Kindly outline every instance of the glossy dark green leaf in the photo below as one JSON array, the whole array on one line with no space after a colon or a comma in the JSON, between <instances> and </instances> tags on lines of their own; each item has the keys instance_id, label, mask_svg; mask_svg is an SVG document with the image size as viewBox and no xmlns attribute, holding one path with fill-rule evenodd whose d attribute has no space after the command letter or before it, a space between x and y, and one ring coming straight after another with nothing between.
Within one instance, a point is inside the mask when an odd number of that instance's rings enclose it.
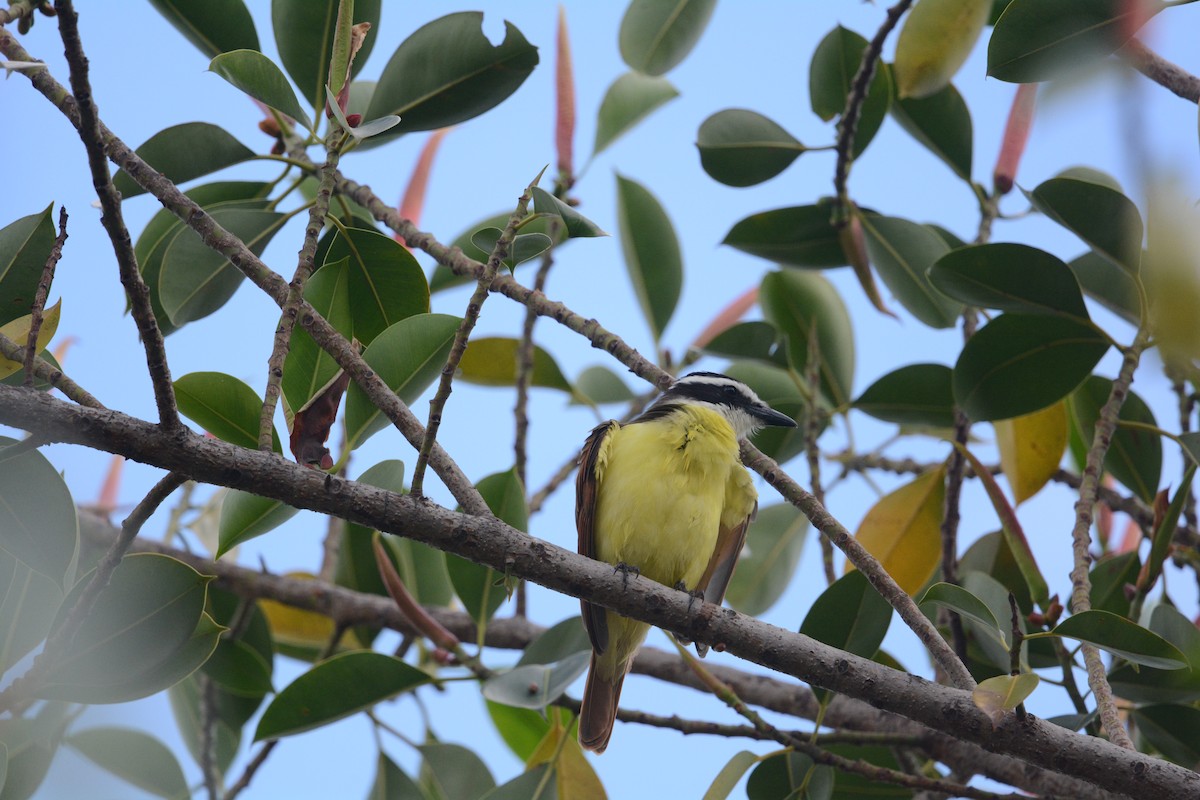
<instances>
[{"instance_id":1,"label":"glossy dark green leaf","mask_svg":"<svg viewBox=\"0 0 1200 800\"><path fill-rule=\"evenodd\" d=\"M741 220L730 229L722 243L747 253L789 266L820 268L846 266L848 261L835 229L831 223L832 205L824 200L814 205L782 208L755 214Z\"/></svg>"},{"instance_id":2,"label":"glossy dark green leaf","mask_svg":"<svg viewBox=\"0 0 1200 800\"><path fill-rule=\"evenodd\" d=\"M446 15L421 27L400 45L382 71L366 115L369 120L394 113L402 118L400 124L385 134L369 140L367 146L406 133L447 127L478 116L505 100L522 84L538 63L538 52L511 23L505 21L505 39L498 45L493 45L481 29L483 14L479 12L461 12Z\"/></svg>"},{"instance_id":3,"label":"glossy dark green leaf","mask_svg":"<svg viewBox=\"0 0 1200 800\"><path fill-rule=\"evenodd\" d=\"M1042 183L1029 195L1034 207L1047 216L1075 233L1098 253L1134 274L1138 273L1142 251L1143 224L1136 206L1121 192L1105 184L1069 177L1056 177Z\"/></svg>"},{"instance_id":4,"label":"glossy dark green leaf","mask_svg":"<svg viewBox=\"0 0 1200 800\"><path fill-rule=\"evenodd\" d=\"M280 501L237 490L229 490L222 503L219 527L219 544L216 556L220 557L241 543L269 532L293 517L299 510Z\"/></svg>"},{"instance_id":5,"label":"glossy dark green leaf","mask_svg":"<svg viewBox=\"0 0 1200 800\"><path fill-rule=\"evenodd\" d=\"M1168 604L1160 603L1151 611L1149 629L1175 645L1187 658L1190 668L1166 670L1139 667L1126 663L1109 674L1110 683L1118 696L1140 703L1178 702L1187 704L1200 698L1200 632L1190 619Z\"/></svg>"},{"instance_id":6,"label":"glossy dark green leaf","mask_svg":"<svg viewBox=\"0 0 1200 800\"><path fill-rule=\"evenodd\" d=\"M381 751L378 756L375 778L368 795L368 800L428 800L427 796L421 789L417 783L385 754Z\"/></svg>"},{"instance_id":7,"label":"glossy dark green leaf","mask_svg":"<svg viewBox=\"0 0 1200 800\"><path fill-rule=\"evenodd\" d=\"M517 663L518 666L553 663L573 654L591 650L591 644L580 617L574 616L563 620L547 629L527 646Z\"/></svg>"},{"instance_id":8,"label":"glossy dark green leaf","mask_svg":"<svg viewBox=\"0 0 1200 800\"><path fill-rule=\"evenodd\" d=\"M79 629L63 657L47 668L36 690L37 697L84 703L116 703L152 695L173 685L200 666L211 653L222 630L203 612L207 585L211 579L178 560L155 554L128 554L115 569L108 585L98 596L86 624ZM89 581L90 574L80 581L64 602L54 626L62 625L62 618Z\"/></svg>"},{"instance_id":9,"label":"glossy dark green leaf","mask_svg":"<svg viewBox=\"0 0 1200 800\"><path fill-rule=\"evenodd\" d=\"M890 624L893 609L870 584L860 571L854 570L844 575L823 591L810 608L800 628L800 633L847 652L866 658L872 657L879 648Z\"/></svg>"},{"instance_id":10,"label":"glossy dark green leaf","mask_svg":"<svg viewBox=\"0 0 1200 800\"><path fill-rule=\"evenodd\" d=\"M1000 625L989 607L981 600L962 587L954 584L940 582L929 587L917 603L923 607L928 605L953 611L964 618L969 619L989 634L993 638L1003 644L1008 641L1000 629Z\"/></svg>"},{"instance_id":11,"label":"glossy dark green leaf","mask_svg":"<svg viewBox=\"0 0 1200 800\"><path fill-rule=\"evenodd\" d=\"M211 61L209 69L251 97L295 120L306 128L312 129L312 122L300 104L282 71L268 58L255 50L237 50L221 54Z\"/></svg>"},{"instance_id":12,"label":"glossy dark green leaf","mask_svg":"<svg viewBox=\"0 0 1200 800\"><path fill-rule=\"evenodd\" d=\"M597 115L596 130L593 152L593 158L657 109L679 95L678 90L665 78L649 76L638 72L629 72L620 76L610 85L603 98Z\"/></svg>"},{"instance_id":13,"label":"glossy dark green leaf","mask_svg":"<svg viewBox=\"0 0 1200 800\"><path fill-rule=\"evenodd\" d=\"M1046 407L1070 393L1085 379L1109 347L1109 340L1090 325L1072 318L1002 314L979 331L965 345L955 366L953 384L956 402L976 422L1016 417Z\"/></svg>"},{"instance_id":14,"label":"glossy dark green leaf","mask_svg":"<svg viewBox=\"0 0 1200 800\"><path fill-rule=\"evenodd\" d=\"M1098 610L1089 610L1072 615L1055 627L1051 634L1087 642L1141 666L1170 670L1187 668L1189 664L1185 655L1171 642L1154 632L1118 615Z\"/></svg>"},{"instance_id":15,"label":"glossy dark green leaf","mask_svg":"<svg viewBox=\"0 0 1200 800\"><path fill-rule=\"evenodd\" d=\"M890 106L890 112L896 121L921 144L950 167L960 178L970 181L973 153L973 126L969 110L961 95L951 83L937 92L925 98L894 98Z\"/></svg>"},{"instance_id":16,"label":"glossy dark green leaf","mask_svg":"<svg viewBox=\"0 0 1200 800\"><path fill-rule=\"evenodd\" d=\"M465 609L481 625L491 618L506 598L505 580L503 575L490 568L447 553L447 568L454 588ZM528 513L524 488L514 469L485 477L477 483L476 487L494 515L502 521L519 530L526 531L528 526Z\"/></svg>"},{"instance_id":17,"label":"glossy dark green leaf","mask_svg":"<svg viewBox=\"0 0 1200 800\"><path fill-rule=\"evenodd\" d=\"M302 409L337 377L341 369L331 355L318 346L303 326L295 326L293 330L281 380L282 398L289 425L296 412ZM329 324L349 340L354 335L354 319L351 312L349 260L344 259L335 263L327 264L311 276L304 286L304 297Z\"/></svg>"},{"instance_id":18,"label":"glossy dark green leaf","mask_svg":"<svg viewBox=\"0 0 1200 800\"><path fill-rule=\"evenodd\" d=\"M517 776L511 780L489 791L483 796L483 800L558 800L558 783L554 772L555 766L551 763L542 763Z\"/></svg>"},{"instance_id":19,"label":"glossy dark green leaf","mask_svg":"<svg viewBox=\"0 0 1200 800\"><path fill-rule=\"evenodd\" d=\"M48 579L61 589L69 588L74 580L79 549L79 534L75 503L60 473L37 449L27 449L15 456L5 450L18 444L16 440L0 436L0 547L27 567Z\"/></svg>"},{"instance_id":20,"label":"glossy dark green leaf","mask_svg":"<svg viewBox=\"0 0 1200 800\"><path fill-rule=\"evenodd\" d=\"M798 421L798 428L766 427L751 438L757 448L782 464L805 450L804 420L808 406L788 369L756 361L736 361L724 370L725 374L745 383L752 388L759 397L771 407Z\"/></svg>"},{"instance_id":21,"label":"glossy dark green leaf","mask_svg":"<svg viewBox=\"0 0 1200 800\"><path fill-rule=\"evenodd\" d=\"M470 340L460 363L460 379L481 385L510 387L515 386L518 369L518 352L521 342L516 339L505 337L482 337ZM557 389L568 393L572 393L572 388L551 355L540 347L534 345L532 369L529 386Z\"/></svg>"},{"instance_id":22,"label":"glossy dark green leaf","mask_svg":"<svg viewBox=\"0 0 1200 800\"><path fill-rule=\"evenodd\" d=\"M218 310L229 300L245 278L244 273L230 263L224 255L209 248L195 231L186 228L168 246L164 253L160 276L159 296L164 309L175 328L200 319ZM286 220L286 215L277 212L257 209L227 208L211 212L214 221L242 240L255 255L261 255L272 238Z\"/></svg>"},{"instance_id":23,"label":"glossy dark green leaf","mask_svg":"<svg viewBox=\"0 0 1200 800\"><path fill-rule=\"evenodd\" d=\"M180 412L217 438L248 449L257 449L262 399L255 391L238 379L220 372L196 372L182 376L173 383ZM277 434L273 441L275 452L282 452Z\"/></svg>"},{"instance_id":24,"label":"glossy dark green leaf","mask_svg":"<svg viewBox=\"0 0 1200 800\"><path fill-rule=\"evenodd\" d=\"M0 325L30 314L33 302L46 260L49 255L55 239L55 227L52 217L53 203L43 211L17 219L0 230Z\"/></svg>"},{"instance_id":25,"label":"glossy dark green leaf","mask_svg":"<svg viewBox=\"0 0 1200 800\"><path fill-rule=\"evenodd\" d=\"M576 395L594 404L601 404L627 402L634 398L634 394L618 375L607 367L595 365L584 369L576 379L574 383Z\"/></svg>"},{"instance_id":26,"label":"glossy dark green leaf","mask_svg":"<svg viewBox=\"0 0 1200 800\"><path fill-rule=\"evenodd\" d=\"M510 269L523 262L536 258L548 250L553 244L551 237L545 234L536 233L520 233L515 235L508 249L508 254L502 262ZM503 234L500 228L483 228L472 234L472 243L482 251L487 252L490 256Z\"/></svg>"},{"instance_id":27,"label":"glossy dark green leaf","mask_svg":"<svg viewBox=\"0 0 1200 800\"><path fill-rule=\"evenodd\" d=\"M833 794L834 800L910 800L914 796L912 789L891 784L873 781L862 775L844 771L837 771ZM831 745L826 749L845 758L865 761L870 764L902 772L904 768L897 759L895 749L880 745L859 746L851 745Z\"/></svg>"},{"instance_id":28,"label":"glossy dark green leaf","mask_svg":"<svg viewBox=\"0 0 1200 800\"><path fill-rule=\"evenodd\" d=\"M118 727L98 727L72 733L65 742L89 760L150 794L170 800L185 800L191 796L183 771L173 753L158 739L142 731Z\"/></svg>"},{"instance_id":29,"label":"glossy dark green leaf","mask_svg":"<svg viewBox=\"0 0 1200 800\"><path fill-rule=\"evenodd\" d=\"M912 364L895 370L881 377L865 390L854 402L853 407L879 419L904 425L920 425L938 428L949 428L954 426L953 408L952 369L941 364Z\"/></svg>"},{"instance_id":30,"label":"glossy dark green leaf","mask_svg":"<svg viewBox=\"0 0 1200 800\"><path fill-rule=\"evenodd\" d=\"M849 402L855 362L854 340L848 312L842 300L830 282L819 274L794 270L785 270L766 274L761 284L759 301L764 317L783 334L788 347L787 354L793 369L803 376L808 362L809 338L815 331L821 362L819 370L822 393L837 408Z\"/></svg>"},{"instance_id":31,"label":"glossy dark green leaf","mask_svg":"<svg viewBox=\"0 0 1200 800\"><path fill-rule=\"evenodd\" d=\"M351 715L427 682L428 674L394 657L370 651L353 651L339 654L319 663L280 691L264 712L255 732L255 741L279 738L311 730Z\"/></svg>"},{"instance_id":32,"label":"glossy dark green leaf","mask_svg":"<svg viewBox=\"0 0 1200 800\"><path fill-rule=\"evenodd\" d=\"M1028 245L1013 243L990 243L970 246L948 252L935 263L929 271L929 279L938 290L967 304L1024 314L1061 314L1087 319L1088 315L1077 281L1070 269L1056 256Z\"/></svg>"},{"instance_id":33,"label":"glossy dark green leaf","mask_svg":"<svg viewBox=\"0 0 1200 800\"><path fill-rule=\"evenodd\" d=\"M988 48L988 75L1007 82L1032 83L1047 80L1068 71L1094 64L1120 47L1136 32L1138 25L1166 6L1162 2L1151 2L1132 4L1119 0L1012 0L995 24Z\"/></svg>"},{"instance_id":34,"label":"glossy dark green leaf","mask_svg":"<svg viewBox=\"0 0 1200 800\"><path fill-rule=\"evenodd\" d=\"M474 224L452 241L452 247L457 247L462 250L465 256L481 263L486 263L490 255L490 251L482 251L472 240L475 234L482 229L491 228L502 230L508 223L512 213L500 213ZM567 236L566 231L553 216L537 216L523 223L521 229L523 233L540 233L549 236L557 245L565 240ZM435 292L457 286L470 284L474 286L475 278L457 275L440 263L434 269L429 281L430 291Z\"/></svg>"},{"instance_id":35,"label":"glossy dark green leaf","mask_svg":"<svg viewBox=\"0 0 1200 800\"><path fill-rule=\"evenodd\" d=\"M595 223L581 214L572 206L539 187L534 187L532 191L535 210L537 214L550 214L559 217L565 227L568 238L584 238L605 236L609 235Z\"/></svg>"},{"instance_id":36,"label":"glossy dark green leaf","mask_svg":"<svg viewBox=\"0 0 1200 800\"><path fill-rule=\"evenodd\" d=\"M432 743L417 746L424 757L422 775L443 798L458 800L476 800L495 788L495 782L486 765L477 754L460 745L437 743Z\"/></svg>"},{"instance_id":37,"label":"glossy dark green leaf","mask_svg":"<svg viewBox=\"0 0 1200 800\"><path fill-rule=\"evenodd\" d=\"M499 704L485 699L485 704L497 732L515 755L523 762L528 761L544 738L550 728L550 722L538 711Z\"/></svg>"},{"instance_id":38,"label":"glossy dark green leaf","mask_svg":"<svg viewBox=\"0 0 1200 800\"><path fill-rule=\"evenodd\" d=\"M814 52L809 71L809 86L811 106L816 115L828 122L843 112L855 76L860 66L868 41L858 34L839 25L823 38ZM885 65L878 61L860 113L854 141L853 155L856 159L865 149L875 135L888 111L892 91L889 73Z\"/></svg>"},{"instance_id":39,"label":"glossy dark green leaf","mask_svg":"<svg viewBox=\"0 0 1200 800\"><path fill-rule=\"evenodd\" d=\"M782 338L779 332L772 324L762 321L750 321L735 324L718 334L701 348L705 353L735 359L752 359L786 367L787 361L785 349L780 346Z\"/></svg>"},{"instance_id":40,"label":"glossy dark green leaf","mask_svg":"<svg viewBox=\"0 0 1200 800\"><path fill-rule=\"evenodd\" d=\"M871 261L882 279L899 302L920 321L933 328L948 328L954 326L962 309L962 304L943 294L931 285L927 273L930 267L950 250L944 240L928 227L904 219L866 214L860 217Z\"/></svg>"},{"instance_id":41,"label":"glossy dark green leaf","mask_svg":"<svg viewBox=\"0 0 1200 800\"><path fill-rule=\"evenodd\" d=\"M1131 715L1140 736L1171 761L1193 770L1200 764L1200 708L1175 704L1160 704L1141 707L1133 710Z\"/></svg>"},{"instance_id":42,"label":"glossy dark green leaf","mask_svg":"<svg viewBox=\"0 0 1200 800\"><path fill-rule=\"evenodd\" d=\"M750 800L830 800L834 786L834 770L826 766L817 766L808 756L795 752L784 752L765 759L750 773L746 786L746 797Z\"/></svg>"},{"instance_id":43,"label":"glossy dark green leaf","mask_svg":"<svg viewBox=\"0 0 1200 800\"><path fill-rule=\"evenodd\" d=\"M42 642L49 631L64 593L57 582L35 571L0 548L0 673L5 672Z\"/></svg>"},{"instance_id":44,"label":"glossy dark green leaf","mask_svg":"<svg viewBox=\"0 0 1200 800\"><path fill-rule=\"evenodd\" d=\"M339 231L323 254L323 264L334 264L348 258L349 300L354 320L354 336L366 347L384 330L404 318L429 312L429 289L420 266L408 250L393 239L373 229L350 228Z\"/></svg>"},{"instance_id":45,"label":"glossy dark green leaf","mask_svg":"<svg viewBox=\"0 0 1200 800\"><path fill-rule=\"evenodd\" d=\"M576 652L558 661L547 664L528 664L516 667L510 671L496 675L484 682L482 692L485 698L502 704L532 709L542 709L560 697L575 680L584 674L591 657L590 649L584 652Z\"/></svg>"},{"instance_id":46,"label":"glossy dark green leaf","mask_svg":"<svg viewBox=\"0 0 1200 800\"><path fill-rule=\"evenodd\" d=\"M208 612L217 623L231 628L231 635L223 636L212 657L202 666L201 671L211 679L221 717L242 725L254 714L263 697L274 690L272 684L275 650L268 622L258 603L244 600L233 593L217 587L210 587L208 595Z\"/></svg>"},{"instance_id":47,"label":"glossy dark green leaf","mask_svg":"<svg viewBox=\"0 0 1200 800\"><path fill-rule=\"evenodd\" d=\"M1113 435L1104 462L1104 469L1148 504L1152 504L1157 493L1162 470L1162 445L1160 437L1152 431L1119 425L1122 420L1156 427L1154 415L1144 400L1134 392L1130 391L1118 415L1118 426ZM1074 423L1079 429L1084 442L1090 447L1094 436L1095 425L1102 407L1108 400L1112 387L1112 381L1092 375L1070 396L1069 407Z\"/></svg>"},{"instance_id":48,"label":"glossy dark green leaf","mask_svg":"<svg viewBox=\"0 0 1200 800\"><path fill-rule=\"evenodd\" d=\"M1130 274L1115 263L1093 251L1090 251L1068 263L1084 293L1132 325L1138 325L1141 317L1140 302L1136 282Z\"/></svg>"},{"instance_id":49,"label":"glossy dark green leaf","mask_svg":"<svg viewBox=\"0 0 1200 800\"><path fill-rule=\"evenodd\" d=\"M982 572L959 572L961 587L979 600L989 609L994 624L982 624L970 615L961 617L974 643L981 649L983 658L990 667L985 677L1009 671L1011 663L1009 649L1012 639L1012 616L1008 598L1010 591L995 579ZM1026 630L1024 619L1018 618L1022 631ZM1033 643L1028 642L1026 646L1026 652Z\"/></svg>"},{"instance_id":50,"label":"glossy dark green leaf","mask_svg":"<svg viewBox=\"0 0 1200 800\"><path fill-rule=\"evenodd\" d=\"M1132 600L1126 593L1126 586L1134 584L1142 565L1137 551L1116 555L1101 559L1088 575L1091 585L1090 600L1092 608L1107 611L1123 616L1128 616Z\"/></svg>"},{"instance_id":51,"label":"glossy dark green leaf","mask_svg":"<svg viewBox=\"0 0 1200 800\"><path fill-rule=\"evenodd\" d=\"M364 350L363 359L406 404L411 405L437 377L447 357L460 321L457 317L440 314L418 314L401 320L386 329ZM373 404L357 384L352 383L347 392L345 419L347 447L353 448L389 424L387 419Z\"/></svg>"},{"instance_id":52,"label":"glossy dark green leaf","mask_svg":"<svg viewBox=\"0 0 1200 800\"><path fill-rule=\"evenodd\" d=\"M642 185L618 174L617 179L618 206L617 211L622 249L626 265L644 314L655 340L659 340L674 311L682 289L683 265L680 247L673 225L658 200Z\"/></svg>"},{"instance_id":53,"label":"glossy dark green leaf","mask_svg":"<svg viewBox=\"0 0 1200 800\"><path fill-rule=\"evenodd\" d=\"M716 5L715 0L632 0L623 16L618 37L621 57L628 66L643 74L657 76L664 74L677 65L689 54L702 35Z\"/></svg>"},{"instance_id":54,"label":"glossy dark green leaf","mask_svg":"<svg viewBox=\"0 0 1200 800\"><path fill-rule=\"evenodd\" d=\"M223 52L240 49L259 50L259 42L252 18L243 0L214 0L198 3L187 0L150 0L152 6L196 47L210 59Z\"/></svg>"},{"instance_id":55,"label":"glossy dark green leaf","mask_svg":"<svg viewBox=\"0 0 1200 800\"><path fill-rule=\"evenodd\" d=\"M755 185L778 175L806 150L803 144L772 120L756 112L743 109L726 109L709 116L699 127L696 143L703 168L710 177L726 185L740 187Z\"/></svg>"},{"instance_id":56,"label":"glossy dark green leaf","mask_svg":"<svg viewBox=\"0 0 1200 800\"><path fill-rule=\"evenodd\" d=\"M314 109L323 110L324 88L329 79L329 66L339 3L335 0L272 0L272 23L281 61L303 96ZM352 76L358 73L366 62L379 34L381 0L357 0L354 5L354 23L369 22L372 27L355 59L352 70Z\"/></svg>"},{"instance_id":57,"label":"glossy dark green leaf","mask_svg":"<svg viewBox=\"0 0 1200 800\"><path fill-rule=\"evenodd\" d=\"M254 152L222 129L209 123L191 122L170 127L155 134L136 150L137 154L152 167L174 183L179 184L253 158ZM145 191L122 170L113 175L113 184L126 200Z\"/></svg>"},{"instance_id":58,"label":"glossy dark green leaf","mask_svg":"<svg viewBox=\"0 0 1200 800\"><path fill-rule=\"evenodd\" d=\"M792 505L784 503L761 508L748 530L745 545L738 559L726 596L730 606L746 614L757 616L768 610L779 600L794 576L804 546L809 521Z\"/></svg>"}]
</instances>

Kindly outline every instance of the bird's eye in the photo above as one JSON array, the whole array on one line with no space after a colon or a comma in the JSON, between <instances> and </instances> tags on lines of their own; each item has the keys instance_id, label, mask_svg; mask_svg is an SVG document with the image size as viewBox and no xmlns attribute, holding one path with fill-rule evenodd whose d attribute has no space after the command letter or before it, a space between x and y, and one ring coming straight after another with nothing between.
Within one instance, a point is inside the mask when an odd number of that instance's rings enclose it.
<instances>
[{"instance_id":1,"label":"bird's eye","mask_svg":"<svg viewBox=\"0 0 1200 800\"><path fill-rule=\"evenodd\" d=\"M739 394L737 388L731 385L725 385L723 388L723 393L728 397L737 397Z\"/></svg>"}]
</instances>

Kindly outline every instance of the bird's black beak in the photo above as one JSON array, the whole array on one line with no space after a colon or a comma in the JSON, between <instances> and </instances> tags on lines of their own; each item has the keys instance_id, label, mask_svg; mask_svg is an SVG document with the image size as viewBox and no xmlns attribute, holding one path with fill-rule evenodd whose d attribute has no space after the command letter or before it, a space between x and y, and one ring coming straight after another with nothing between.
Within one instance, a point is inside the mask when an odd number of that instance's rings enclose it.
<instances>
[{"instance_id":1,"label":"bird's black beak","mask_svg":"<svg viewBox=\"0 0 1200 800\"><path fill-rule=\"evenodd\" d=\"M789 427L793 428L798 426L793 419L782 413L764 405L761 407L754 407L749 409L749 413L763 424L767 426Z\"/></svg>"}]
</instances>

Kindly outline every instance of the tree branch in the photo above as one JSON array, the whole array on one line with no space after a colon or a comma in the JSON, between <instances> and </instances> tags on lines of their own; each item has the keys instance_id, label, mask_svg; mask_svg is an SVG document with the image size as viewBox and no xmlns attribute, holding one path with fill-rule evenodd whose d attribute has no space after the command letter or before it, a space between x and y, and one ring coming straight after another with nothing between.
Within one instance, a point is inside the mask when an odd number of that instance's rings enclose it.
<instances>
[{"instance_id":1,"label":"tree branch","mask_svg":"<svg viewBox=\"0 0 1200 800\"><path fill-rule=\"evenodd\" d=\"M1131 65L1145 76L1180 97L1194 103L1200 102L1200 77L1191 74L1177 65L1163 58L1147 48L1138 39L1131 39L1119 52Z\"/></svg>"},{"instance_id":2,"label":"tree branch","mask_svg":"<svg viewBox=\"0 0 1200 800\"><path fill-rule=\"evenodd\" d=\"M61 258L64 244L68 236L66 228L68 217L65 207L60 207L59 220L59 231L44 266L31 309L30 327L26 342L23 364L23 386L27 388L32 386L34 375L34 363L39 349L37 343L43 319L43 312L53 280L57 263Z\"/></svg>"}]
</instances>

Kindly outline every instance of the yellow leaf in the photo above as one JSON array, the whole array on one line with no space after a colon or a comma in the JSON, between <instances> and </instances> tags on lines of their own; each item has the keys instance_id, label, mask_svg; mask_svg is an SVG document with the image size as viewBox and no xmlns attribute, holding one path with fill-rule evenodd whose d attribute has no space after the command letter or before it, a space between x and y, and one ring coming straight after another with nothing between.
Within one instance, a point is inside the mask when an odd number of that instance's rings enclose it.
<instances>
[{"instance_id":1,"label":"yellow leaf","mask_svg":"<svg viewBox=\"0 0 1200 800\"><path fill-rule=\"evenodd\" d=\"M268 599L259 599L259 606L269 624L274 642L295 657L311 660L327 647L335 629L333 621L328 617L316 612L298 608ZM363 645L352 630L347 630L343 635L337 650L358 649ZM301 580L317 580L314 575L304 572L285 573L285 577Z\"/></svg>"},{"instance_id":2,"label":"yellow leaf","mask_svg":"<svg viewBox=\"0 0 1200 800\"><path fill-rule=\"evenodd\" d=\"M548 707L547 711L552 724L549 729L530 757L526 765L527 770L554 760L555 777L558 800L607 800L605 789L591 764L584 755L569 723L573 718L565 710Z\"/></svg>"},{"instance_id":3,"label":"yellow leaf","mask_svg":"<svg viewBox=\"0 0 1200 800\"><path fill-rule=\"evenodd\" d=\"M940 527L943 519L945 467L941 467L919 477L880 499L866 514L855 535L858 542L878 560L904 591L911 595L920 590L931 577L940 562L941 552Z\"/></svg>"},{"instance_id":4,"label":"yellow leaf","mask_svg":"<svg viewBox=\"0 0 1200 800\"><path fill-rule=\"evenodd\" d=\"M993 423L1001 465L1014 497L1014 503L1018 504L1035 495L1057 471L1067 444L1068 428L1066 405L1063 400L1044 409L1018 417Z\"/></svg>"},{"instance_id":5,"label":"yellow leaf","mask_svg":"<svg viewBox=\"0 0 1200 800\"><path fill-rule=\"evenodd\" d=\"M1023 673L1015 676L1007 675L997 676L984 680L972 692L972 699L976 706L990 717L995 726L1002 721L1004 712L1013 710L1033 692L1040 680L1038 675L1031 673Z\"/></svg>"},{"instance_id":6,"label":"yellow leaf","mask_svg":"<svg viewBox=\"0 0 1200 800\"><path fill-rule=\"evenodd\" d=\"M44 311L42 325L38 332L37 349L39 353L45 348L56 332L60 317L61 300L52 307ZM16 343L23 346L27 343L32 321L32 315L27 315L10 322L0 327L0 333ZM0 357L0 380L18 371L24 367L21 363Z\"/></svg>"},{"instance_id":7,"label":"yellow leaf","mask_svg":"<svg viewBox=\"0 0 1200 800\"><path fill-rule=\"evenodd\" d=\"M920 98L929 96L944 88L967 59L987 21L992 7L992 0L920 0L909 14L898 38L893 70L900 98Z\"/></svg>"}]
</instances>

